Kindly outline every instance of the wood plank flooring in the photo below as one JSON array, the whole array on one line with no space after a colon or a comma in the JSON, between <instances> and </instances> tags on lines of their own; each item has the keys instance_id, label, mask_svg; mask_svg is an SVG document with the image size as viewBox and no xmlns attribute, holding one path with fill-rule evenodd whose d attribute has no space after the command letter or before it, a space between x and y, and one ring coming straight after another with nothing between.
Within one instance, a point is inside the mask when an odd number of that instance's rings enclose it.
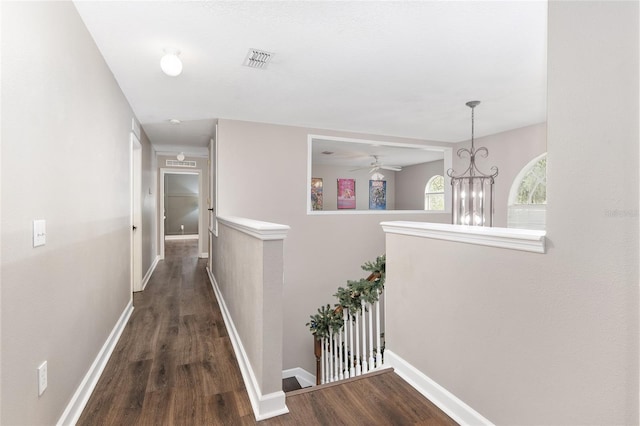
<instances>
[{"instance_id":1,"label":"wood plank flooring","mask_svg":"<svg viewBox=\"0 0 640 426\"><path fill-rule=\"evenodd\" d=\"M164 261L160 262L144 292L134 294L134 311L100 379L77 424L84 425L257 425L219 308L206 274L206 260L197 258L197 240L167 241ZM297 391L287 395L288 414L260 422L265 425L453 425L453 421L393 373L389 372L309 392Z\"/></svg>"}]
</instances>

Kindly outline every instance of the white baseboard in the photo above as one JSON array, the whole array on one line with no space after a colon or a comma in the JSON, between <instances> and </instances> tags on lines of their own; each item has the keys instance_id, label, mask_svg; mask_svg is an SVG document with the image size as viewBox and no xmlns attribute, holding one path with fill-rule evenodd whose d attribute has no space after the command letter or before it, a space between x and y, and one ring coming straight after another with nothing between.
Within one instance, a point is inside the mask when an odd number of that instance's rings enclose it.
<instances>
[{"instance_id":1,"label":"white baseboard","mask_svg":"<svg viewBox=\"0 0 640 426\"><path fill-rule=\"evenodd\" d=\"M199 235L197 234L189 234L185 235L167 235L165 236L165 240L195 240L199 239Z\"/></svg>"},{"instance_id":2,"label":"white baseboard","mask_svg":"<svg viewBox=\"0 0 640 426\"><path fill-rule=\"evenodd\" d=\"M296 378L298 382L303 388L316 386L316 378L314 375L300 367L284 370L282 372L282 377L283 379L292 377Z\"/></svg>"},{"instance_id":3,"label":"white baseboard","mask_svg":"<svg viewBox=\"0 0 640 426\"><path fill-rule=\"evenodd\" d=\"M58 421L56 426L69 425L75 425L88 401L125 327L133 311L132 299L130 300L97 356Z\"/></svg>"},{"instance_id":4,"label":"white baseboard","mask_svg":"<svg viewBox=\"0 0 640 426\"><path fill-rule=\"evenodd\" d=\"M492 425L494 424L474 410L450 392L410 364L399 356L388 349L384 351L384 362L386 366L393 367L396 373L404 380L433 403L455 421L461 425Z\"/></svg>"},{"instance_id":5,"label":"white baseboard","mask_svg":"<svg viewBox=\"0 0 640 426\"><path fill-rule=\"evenodd\" d=\"M158 255L157 255L142 280L142 285L141 287L143 292L148 283L157 265L160 260L160 256Z\"/></svg>"},{"instance_id":6,"label":"white baseboard","mask_svg":"<svg viewBox=\"0 0 640 426\"><path fill-rule=\"evenodd\" d=\"M256 421L264 420L273 417L288 413L289 411L285 403L285 392L279 391L263 395L259 386L252 367L229 312L216 280L210 269L207 267L208 274L213 289L219 304L226 327L233 347L250 400Z\"/></svg>"},{"instance_id":7,"label":"white baseboard","mask_svg":"<svg viewBox=\"0 0 640 426\"><path fill-rule=\"evenodd\" d=\"M205 259L209 257L209 254L206 252L202 253L200 253L199 256L199 258L205 258Z\"/></svg>"}]
</instances>

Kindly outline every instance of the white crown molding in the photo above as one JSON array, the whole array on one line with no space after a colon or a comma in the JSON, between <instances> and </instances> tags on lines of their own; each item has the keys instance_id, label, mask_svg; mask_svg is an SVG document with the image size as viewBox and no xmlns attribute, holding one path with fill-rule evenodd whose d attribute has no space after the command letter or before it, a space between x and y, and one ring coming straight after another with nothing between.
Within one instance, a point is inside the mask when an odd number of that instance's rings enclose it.
<instances>
[{"instance_id":1,"label":"white crown molding","mask_svg":"<svg viewBox=\"0 0 640 426\"><path fill-rule=\"evenodd\" d=\"M218 222L244 233L252 236L261 240L278 240L286 238L288 231L291 228L287 225L278 224L237 217L221 217L217 217Z\"/></svg>"},{"instance_id":2,"label":"white crown molding","mask_svg":"<svg viewBox=\"0 0 640 426\"><path fill-rule=\"evenodd\" d=\"M396 221L392 222L382 222L381 225L385 233L404 235L444 240L472 244L538 253L545 253L546 231L491 227L483 227L422 222L415 222Z\"/></svg>"}]
</instances>

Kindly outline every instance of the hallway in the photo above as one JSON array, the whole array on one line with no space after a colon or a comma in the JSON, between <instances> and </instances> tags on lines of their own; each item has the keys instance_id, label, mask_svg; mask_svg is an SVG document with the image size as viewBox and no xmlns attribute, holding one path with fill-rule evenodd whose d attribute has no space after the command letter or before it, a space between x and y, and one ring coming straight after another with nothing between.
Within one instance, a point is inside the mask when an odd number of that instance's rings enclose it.
<instances>
[{"instance_id":1,"label":"hallway","mask_svg":"<svg viewBox=\"0 0 640 426\"><path fill-rule=\"evenodd\" d=\"M79 420L77 425L251 425L256 424L249 400L221 314L206 273L206 260L197 258L197 239L167 241L164 261L160 262L144 292L134 294L134 311L100 379ZM455 424L452 420L411 388L394 373L389 372L337 386L328 387L312 392L299 391L286 395L290 414L259 422L266 425L333 424Z\"/></svg>"}]
</instances>

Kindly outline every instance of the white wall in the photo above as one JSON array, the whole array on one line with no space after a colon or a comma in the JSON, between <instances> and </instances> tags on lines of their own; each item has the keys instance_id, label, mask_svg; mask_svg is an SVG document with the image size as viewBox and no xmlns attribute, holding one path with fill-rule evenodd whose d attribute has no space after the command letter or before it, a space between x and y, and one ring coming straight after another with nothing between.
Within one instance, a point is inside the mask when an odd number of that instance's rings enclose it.
<instances>
[{"instance_id":1,"label":"white wall","mask_svg":"<svg viewBox=\"0 0 640 426\"><path fill-rule=\"evenodd\" d=\"M218 236L212 239L212 271L247 356L261 392L264 395L282 390L282 320L283 306L281 297L283 272L282 270L283 240L263 240L220 223Z\"/></svg>"},{"instance_id":2,"label":"white wall","mask_svg":"<svg viewBox=\"0 0 640 426\"><path fill-rule=\"evenodd\" d=\"M2 401L2 424L55 424L131 298L130 279L130 224L129 139L133 113L71 2L2 2L2 38L2 155L1 178L2 232L1 301ZM47 244L41 247L32 248L32 219L47 219ZM38 398L36 368L44 360L48 360L48 389Z\"/></svg>"},{"instance_id":3,"label":"white wall","mask_svg":"<svg viewBox=\"0 0 640 426\"><path fill-rule=\"evenodd\" d=\"M612 424L639 424L638 269L639 107L638 103L639 11L637 2L554 2L549 3L548 110L548 159L547 254L537 254L389 234L387 239L386 330L387 347L496 424L541 425Z\"/></svg>"},{"instance_id":4,"label":"white wall","mask_svg":"<svg viewBox=\"0 0 640 426\"><path fill-rule=\"evenodd\" d=\"M440 175L445 176L444 164L444 160L439 160L406 167L396 174L396 208L403 210L423 210L425 207L425 187L430 178L436 175Z\"/></svg>"},{"instance_id":5,"label":"white wall","mask_svg":"<svg viewBox=\"0 0 640 426\"><path fill-rule=\"evenodd\" d=\"M142 230L142 274L144 276L152 265L155 259L159 254L157 243L158 216L157 212L158 186L156 175L157 175L157 162L155 152L146 133L142 129L140 141L142 146L142 176L141 180Z\"/></svg>"},{"instance_id":6,"label":"white wall","mask_svg":"<svg viewBox=\"0 0 640 426\"><path fill-rule=\"evenodd\" d=\"M312 337L305 324L320 305L335 302L333 295L339 286L345 286L347 279L359 279L365 275L359 266L384 252L384 235L379 225L383 220L422 220L449 222L451 216L444 214L409 214L384 212L342 215L338 214L307 215L307 136L312 134L418 144L435 145L430 141L422 141L257 123L228 120L218 120L218 191L219 216L236 216L289 225L291 229L284 243L284 369L302 367L311 372L316 371Z\"/></svg>"}]
</instances>

